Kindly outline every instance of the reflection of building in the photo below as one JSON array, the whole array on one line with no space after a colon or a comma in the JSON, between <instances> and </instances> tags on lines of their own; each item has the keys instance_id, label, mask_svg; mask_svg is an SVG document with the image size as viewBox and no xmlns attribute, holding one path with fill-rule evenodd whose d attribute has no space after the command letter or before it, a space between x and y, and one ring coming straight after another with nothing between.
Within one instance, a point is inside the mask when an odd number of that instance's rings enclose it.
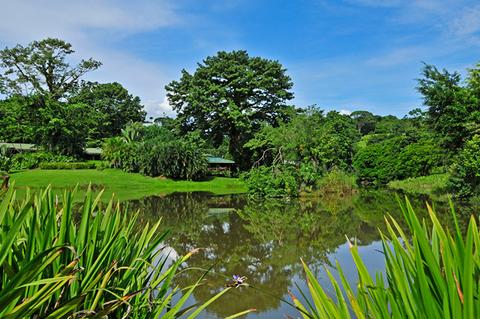
<instances>
[{"instance_id":1,"label":"reflection of building","mask_svg":"<svg viewBox=\"0 0 480 319\"><path fill-rule=\"evenodd\" d=\"M236 210L234 209L236 208L229 208L215 207L211 207L213 208L209 208L207 213L208 215L225 214L229 213Z\"/></svg>"},{"instance_id":2,"label":"reflection of building","mask_svg":"<svg viewBox=\"0 0 480 319\"><path fill-rule=\"evenodd\" d=\"M215 156L208 154L206 155L209 169L212 172L220 172L231 171L232 168L235 163L234 161L219 157L215 157Z\"/></svg>"}]
</instances>

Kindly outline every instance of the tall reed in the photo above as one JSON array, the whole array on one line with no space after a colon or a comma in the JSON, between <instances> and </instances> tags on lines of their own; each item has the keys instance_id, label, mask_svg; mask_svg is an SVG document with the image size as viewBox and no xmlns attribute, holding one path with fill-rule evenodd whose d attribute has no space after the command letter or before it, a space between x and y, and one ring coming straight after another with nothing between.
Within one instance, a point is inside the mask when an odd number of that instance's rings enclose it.
<instances>
[{"instance_id":1,"label":"tall reed","mask_svg":"<svg viewBox=\"0 0 480 319\"><path fill-rule=\"evenodd\" d=\"M333 295L328 295L326 288L321 286L306 264L304 264L310 297L303 300L293 297L294 303L304 318L480 318L480 236L476 220L472 215L466 233L461 231L452 205L451 210L454 222L453 232L440 223L433 209L427 205L429 221L419 220L408 200L401 207L407 226L407 230L403 230L395 219L390 216L385 217L387 228L386 234L382 234L383 250L386 266L386 277L379 273L373 277L368 271L359 254L357 244L351 244L350 250L358 272L358 281L354 289L346 280L341 266L337 263L340 280L336 280L327 268L326 271L334 290Z\"/></svg>"},{"instance_id":2,"label":"tall reed","mask_svg":"<svg viewBox=\"0 0 480 319\"><path fill-rule=\"evenodd\" d=\"M50 189L33 195L29 191L23 200L17 200L12 186L0 202L0 318L107 318L176 318L182 315L193 318L230 289L225 289L202 305L184 306L201 279L184 290L174 286L173 281L176 271L194 252L189 253L170 264L162 244L168 232L160 230L160 221L152 225L147 225L139 230L136 226L136 215L122 211L112 199L104 209L99 208L100 194L94 198L90 189L87 193L78 217L74 213L73 201L74 193L66 191L60 204Z\"/></svg>"}]
</instances>

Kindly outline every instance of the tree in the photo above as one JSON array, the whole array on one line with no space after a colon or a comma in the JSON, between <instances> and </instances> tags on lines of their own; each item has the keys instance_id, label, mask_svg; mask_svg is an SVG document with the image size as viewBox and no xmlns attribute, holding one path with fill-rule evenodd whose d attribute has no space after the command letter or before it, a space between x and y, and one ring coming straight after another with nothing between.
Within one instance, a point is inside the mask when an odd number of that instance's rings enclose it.
<instances>
[{"instance_id":1,"label":"tree","mask_svg":"<svg viewBox=\"0 0 480 319\"><path fill-rule=\"evenodd\" d=\"M0 88L6 93L10 95L14 94L25 95L25 96L34 94L56 100L61 99L74 90L82 76L88 72L97 69L102 63L91 58L85 60L81 60L76 66L71 66L67 61L67 57L75 52L72 48L71 44L59 39L49 38L40 41L35 41L26 46L18 45L10 49L8 47L0 51L0 65L4 70L3 75L0 75Z\"/></svg>"},{"instance_id":2,"label":"tree","mask_svg":"<svg viewBox=\"0 0 480 319\"><path fill-rule=\"evenodd\" d=\"M370 133L374 131L377 120L378 117L374 116L371 112L365 111L355 111L350 114L350 117L354 120L357 127L358 131L361 135L365 135Z\"/></svg>"},{"instance_id":3,"label":"tree","mask_svg":"<svg viewBox=\"0 0 480 319\"><path fill-rule=\"evenodd\" d=\"M441 71L431 65L425 65L423 72L423 78L418 80L418 90L423 95L424 103L427 107L427 121L430 127L435 131L445 147L452 153L462 147L464 143L472 134L472 127L477 127L479 117L480 105L479 100L480 96L475 96L476 79L477 71L475 69L470 71L470 75L467 79L468 86L461 86L461 75L458 72L450 73L446 70Z\"/></svg>"},{"instance_id":4,"label":"tree","mask_svg":"<svg viewBox=\"0 0 480 319\"><path fill-rule=\"evenodd\" d=\"M34 143L35 130L38 119L38 113L33 111L31 98L18 96L13 96L0 102L0 142L23 143Z\"/></svg>"},{"instance_id":5,"label":"tree","mask_svg":"<svg viewBox=\"0 0 480 319\"><path fill-rule=\"evenodd\" d=\"M85 104L69 104L49 101L46 105L39 110L41 115L42 122L38 127L36 131L36 139L38 143L48 150L69 155L82 155L88 135L97 120L97 116L92 108Z\"/></svg>"},{"instance_id":6,"label":"tree","mask_svg":"<svg viewBox=\"0 0 480 319\"><path fill-rule=\"evenodd\" d=\"M82 103L88 105L101 115L101 119L98 124L97 133L94 138L110 137L120 134L121 130L129 123L134 122L144 122L146 113L144 110L139 97L131 95L122 85L116 82L101 84L94 82L87 82L82 84L81 88L78 93L73 96L70 100L71 103Z\"/></svg>"},{"instance_id":7,"label":"tree","mask_svg":"<svg viewBox=\"0 0 480 319\"><path fill-rule=\"evenodd\" d=\"M450 186L459 197L468 197L474 195L479 194L480 190L480 135L474 135L470 140L466 142L464 147L459 154L456 159L452 169L452 175L449 182Z\"/></svg>"},{"instance_id":8,"label":"tree","mask_svg":"<svg viewBox=\"0 0 480 319\"><path fill-rule=\"evenodd\" d=\"M290 90L293 84L280 62L257 57L250 57L246 51L237 51L227 52L221 51L215 56L207 57L203 62L198 64L196 71L192 74L183 69L180 81L173 81L166 86L167 95L169 102L178 114L178 119L184 132L189 131L199 130L218 147L226 137L230 138L229 151L240 168L247 168L250 164L250 155L243 145L261 128L262 123L277 124L279 120L285 117L284 111L287 107L286 102L294 97Z\"/></svg>"}]
</instances>

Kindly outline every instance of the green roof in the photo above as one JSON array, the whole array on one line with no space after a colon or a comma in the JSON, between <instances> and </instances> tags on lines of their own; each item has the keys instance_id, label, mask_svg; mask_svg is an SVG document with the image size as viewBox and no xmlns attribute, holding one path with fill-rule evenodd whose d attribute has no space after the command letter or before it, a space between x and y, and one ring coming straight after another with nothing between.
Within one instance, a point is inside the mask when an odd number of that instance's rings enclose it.
<instances>
[{"instance_id":1,"label":"green roof","mask_svg":"<svg viewBox=\"0 0 480 319\"><path fill-rule=\"evenodd\" d=\"M210 164L235 164L235 162L231 160L225 159L220 157L216 157L211 155L207 155L207 162Z\"/></svg>"}]
</instances>

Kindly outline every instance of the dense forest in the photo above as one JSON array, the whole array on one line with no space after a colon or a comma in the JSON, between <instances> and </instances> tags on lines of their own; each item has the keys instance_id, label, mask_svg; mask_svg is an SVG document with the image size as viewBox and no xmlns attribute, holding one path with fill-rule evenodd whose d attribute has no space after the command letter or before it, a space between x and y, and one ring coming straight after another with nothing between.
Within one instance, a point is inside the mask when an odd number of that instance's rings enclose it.
<instances>
[{"instance_id":1,"label":"dense forest","mask_svg":"<svg viewBox=\"0 0 480 319\"><path fill-rule=\"evenodd\" d=\"M280 62L250 55L245 51L220 52L203 60L192 73L182 69L180 78L169 83L166 87L169 103L177 114L175 118L163 117L152 119L146 124L146 113L139 97L133 95L119 83L100 83L88 81L88 73L102 66L100 62L88 57L74 66L69 62L74 51L70 44L62 40L49 38L0 51L0 88L3 98L0 102L0 142L37 144L42 150L35 153L16 153L3 148L0 152L0 170L6 171L38 167L43 162L75 162L83 159L85 147L102 147L105 165L148 175L194 180L205 178L207 172L206 153L233 159L236 163L236 170L230 173L241 175L252 194L262 196L296 196L300 193L315 191L329 178L352 181L357 185L378 187L394 180L449 173L448 190L462 198L480 193L480 65L473 67L464 76L426 64L420 70L416 89L423 98L423 106L415 107L403 118L376 115L362 109L345 115L335 111L327 112L316 106L293 106L293 82Z\"/></svg>"}]
</instances>

